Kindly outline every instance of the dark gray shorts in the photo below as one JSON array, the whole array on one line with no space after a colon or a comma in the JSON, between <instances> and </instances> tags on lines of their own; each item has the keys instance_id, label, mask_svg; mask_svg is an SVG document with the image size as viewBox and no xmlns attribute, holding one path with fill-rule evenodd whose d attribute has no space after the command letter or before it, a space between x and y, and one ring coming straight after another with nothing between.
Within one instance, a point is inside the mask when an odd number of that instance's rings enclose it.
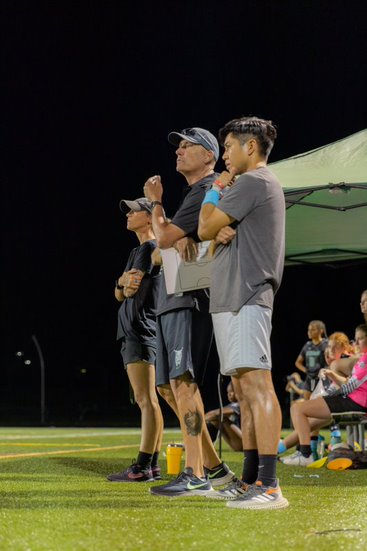
<instances>
[{"instance_id":1,"label":"dark gray shorts","mask_svg":"<svg viewBox=\"0 0 367 551\"><path fill-rule=\"evenodd\" d=\"M307 373L306 378L303 384L303 389L310 392L313 392L319 380L318 376L317 372L314 378L308 374Z\"/></svg>"},{"instance_id":2,"label":"dark gray shorts","mask_svg":"<svg viewBox=\"0 0 367 551\"><path fill-rule=\"evenodd\" d=\"M137 341L132 340L128 340L122 339L121 349L121 353L123 360L125 368L126 368L128 364L133 363L144 361L150 364L154 365L156 357L156 351L153 347L145 345Z\"/></svg>"},{"instance_id":3,"label":"dark gray shorts","mask_svg":"<svg viewBox=\"0 0 367 551\"><path fill-rule=\"evenodd\" d=\"M157 386L168 384L171 379L177 378L189 372L197 384L202 384L213 338L213 327L210 313L201 313L195 309L181 309L159 315L157 319L157 347L156 370L156 382Z\"/></svg>"},{"instance_id":4,"label":"dark gray shorts","mask_svg":"<svg viewBox=\"0 0 367 551\"><path fill-rule=\"evenodd\" d=\"M353 401L351 398L347 397L344 398L342 395L338 395L334 396L322 396L330 410L331 413L357 412L367 412L367 409Z\"/></svg>"}]
</instances>

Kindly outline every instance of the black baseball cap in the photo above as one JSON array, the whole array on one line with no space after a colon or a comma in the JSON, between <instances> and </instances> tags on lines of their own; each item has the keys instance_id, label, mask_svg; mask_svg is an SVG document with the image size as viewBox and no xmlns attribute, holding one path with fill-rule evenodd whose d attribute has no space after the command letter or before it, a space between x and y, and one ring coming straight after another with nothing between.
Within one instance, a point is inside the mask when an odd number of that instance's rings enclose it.
<instances>
[{"instance_id":1,"label":"black baseball cap","mask_svg":"<svg viewBox=\"0 0 367 551\"><path fill-rule=\"evenodd\" d=\"M218 142L214 135L207 130L197 127L184 129L180 132L173 132L169 133L168 137L168 141L173 145L178 146L181 140L186 140L192 143L202 145L206 149L213 152L216 161L218 160L219 154L219 147Z\"/></svg>"},{"instance_id":2,"label":"black baseball cap","mask_svg":"<svg viewBox=\"0 0 367 551\"><path fill-rule=\"evenodd\" d=\"M120 200L119 207L121 211L126 213L130 211L138 212L143 210L151 214L152 210L152 204L147 198L143 197L135 200Z\"/></svg>"}]
</instances>

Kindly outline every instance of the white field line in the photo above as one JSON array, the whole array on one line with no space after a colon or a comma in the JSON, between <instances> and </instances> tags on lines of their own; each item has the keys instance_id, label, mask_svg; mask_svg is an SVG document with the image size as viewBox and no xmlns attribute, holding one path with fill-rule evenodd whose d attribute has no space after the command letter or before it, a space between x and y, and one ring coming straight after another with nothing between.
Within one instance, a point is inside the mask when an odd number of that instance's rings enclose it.
<instances>
[{"instance_id":1,"label":"white field line","mask_svg":"<svg viewBox=\"0 0 367 551\"><path fill-rule=\"evenodd\" d=\"M13 440L34 440L67 439L71 438L117 436L117 437L133 435L140 435L142 431L135 429L122 429L114 431L100 429L98 432L81 431L59 434L51 433L37 434L5 435L0 433L0 446L35 446L39 445L40 447L55 446L65 447L66 446L73 446L73 444L65 443L38 443L34 442L30 443L25 442L17 443ZM63 455L79 453L89 453L99 451L105 451L136 447L136 443L130 444L102 447L101 446L88 448L86 446L92 444L84 444L78 443L77 446L82 446L83 448L78 447L74 449L37 452L17 453L0 455L0 460L23 458L41 457L59 455ZM178 433L179 429L170 428L165 430L165 433ZM42 431L48 429L40 429Z\"/></svg>"}]
</instances>

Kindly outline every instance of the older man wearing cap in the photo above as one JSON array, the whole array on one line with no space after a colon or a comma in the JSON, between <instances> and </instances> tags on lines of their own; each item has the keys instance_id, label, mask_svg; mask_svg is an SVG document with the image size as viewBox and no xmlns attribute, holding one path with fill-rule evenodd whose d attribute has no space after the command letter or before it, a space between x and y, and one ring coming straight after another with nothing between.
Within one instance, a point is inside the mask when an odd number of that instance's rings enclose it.
<instances>
[{"instance_id":1,"label":"older man wearing cap","mask_svg":"<svg viewBox=\"0 0 367 551\"><path fill-rule=\"evenodd\" d=\"M226 465L221 462L215 450L205 425L203 404L198 386L202 381L213 337L212 323L208 312L209 298L207 290L189 291L179 295L167 294L164 281L162 277L157 309L157 349L156 376L159 392L170 405L179 418L185 446L186 467L176 480L165 485L151 488L153 494L163 496L205 495L212 490L212 486L220 485L233 479L233 474ZM144 186L145 195L152 203L152 221L158 247L164 249L174 246L179 250L183 259L195 259L199 211L206 190L211 187L217 176L213 170L219 155L219 147L216 138L207 130L200 128L190 128L177 132L171 132L168 137L169 142L176 146L176 168L185 178L188 184L186 195L178 210L170 222L166 219L162 204L163 189L160 176L152 176Z\"/></svg>"},{"instance_id":2,"label":"older man wearing cap","mask_svg":"<svg viewBox=\"0 0 367 551\"><path fill-rule=\"evenodd\" d=\"M145 197L134 200L122 200L119 207L127 215L127 229L135 233L140 245L132 250L123 273L116 282L115 297L121 304L118 314L118 329L117 338L122 340L121 354L135 398L141 410L141 423L142 431L139 452L136 462L121 472L108 475L108 480L115 482L145 482L160 478L160 469L157 462L162 439L163 427L163 420L155 385L156 327L155 309L160 277L158 267L152 265L151 253L157 247L152 227L151 215L152 205Z\"/></svg>"}]
</instances>

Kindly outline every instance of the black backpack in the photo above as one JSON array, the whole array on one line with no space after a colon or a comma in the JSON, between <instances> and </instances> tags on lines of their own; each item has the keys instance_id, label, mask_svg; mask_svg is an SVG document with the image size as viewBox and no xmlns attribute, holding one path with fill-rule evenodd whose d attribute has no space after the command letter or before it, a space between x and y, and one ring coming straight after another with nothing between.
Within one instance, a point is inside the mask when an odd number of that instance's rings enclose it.
<instances>
[{"instance_id":1,"label":"black backpack","mask_svg":"<svg viewBox=\"0 0 367 551\"><path fill-rule=\"evenodd\" d=\"M348 468L353 469L367 469L367 451L354 451L354 449L349 446L348 448L340 447L336 449L329 452L328 457L328 462L337 459L349 459L352 461L352 465Z\"/></svg>"}]
</instances>

